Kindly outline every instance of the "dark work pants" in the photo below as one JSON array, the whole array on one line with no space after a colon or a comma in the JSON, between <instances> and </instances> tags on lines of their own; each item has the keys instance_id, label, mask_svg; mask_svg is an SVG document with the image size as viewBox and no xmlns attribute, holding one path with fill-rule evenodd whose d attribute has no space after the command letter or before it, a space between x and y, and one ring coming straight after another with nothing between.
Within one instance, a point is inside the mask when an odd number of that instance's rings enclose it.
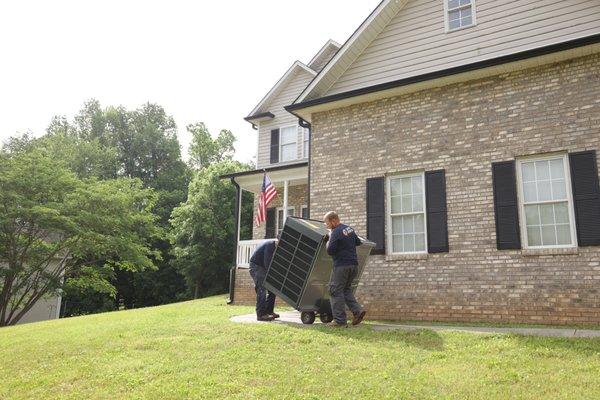
<instances>
[{"instance_id":1,"label":"dark work pants","mask_svg":"<svg viewBox=\"0 0 600 400\"><path fill-rule=\"evenodd\" d=\"M274 307L276 296L271 292L266 289L263 285L266 275L266 271L258 265L252 265L249 271L254 282L255 290L257 298L256 303L256 310L257 318L267 314L272 314L274 311Z\"/></svg>"},{"instance_id":2,"label":"dark work pants","mask_svg":"<svg viewBox=\"0 0 600 400\"><path fill-rule=\"evenodd\" d=\"M335 321L341 324L346 324L347 320L345 308L346 305L355 316L361 312L362 312L362 308L353 295L351 287L353 281L356 277L358 272L358 267L350 265L348 266L338 266L333 268L333 272L329 284L329 291L331 298L331 302L333 317Z\"/></svg>"}]
</instances>

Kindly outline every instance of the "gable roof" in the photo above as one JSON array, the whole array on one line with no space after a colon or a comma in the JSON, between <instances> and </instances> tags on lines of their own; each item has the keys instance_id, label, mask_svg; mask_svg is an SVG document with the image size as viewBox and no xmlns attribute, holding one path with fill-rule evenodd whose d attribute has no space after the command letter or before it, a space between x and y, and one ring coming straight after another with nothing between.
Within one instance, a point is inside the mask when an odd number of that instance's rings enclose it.
<instances>
[{"instance_id":1,"label":"gable roof","mask_svg":"<svg viewBox=\"0 0 600 400\"><path fill-rule=\"evenodd\" d=\"M356 59L371 42L387 25L397 13L409 0L383 0L343 45L335 55L298 97L294 102L294 104L320 97L324 94Z\"/></svg>"},{"instance_id":2,"label":"gable roof","mask_svg":"<svg viewBox=\"0 0 600 400\"><path fill-rule=\"evenodd\" d=\"M334 40L330 39L325 44L319 51L312 59L308 64L309 67L318 73L328 63L341 47L341 45Z\"/></svg>"},{"instance_id":3,"label":"gable roof","mask_svg":"<svg viewBox=\"0 0 600 400\"><path fill-rule=\"evenodd\" d=\"M251 112L248 116L244 118L246 121L251 122L264 118L272 117L272 114L267 110L263 110L262 107L269 102L288 81L292 77L296 71L304 71L314 76L318 73L299 61L295 61L289 69L284 74Z\"/></svg>"}]
</instances>

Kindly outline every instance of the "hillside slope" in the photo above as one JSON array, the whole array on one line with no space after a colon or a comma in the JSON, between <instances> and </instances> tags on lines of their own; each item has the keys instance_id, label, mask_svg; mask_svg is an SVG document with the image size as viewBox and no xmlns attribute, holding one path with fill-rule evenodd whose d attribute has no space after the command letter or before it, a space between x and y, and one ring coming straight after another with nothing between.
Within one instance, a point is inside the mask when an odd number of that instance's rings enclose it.
<instances>
[{"instance_id":1,"label":"hillside slope","mask_svg":"<svg viewBox=\"0 0 600 400\"><path fill-rule=\"evenodd\" d=\"M223 296L158 307L59 320L0 329L0 399L39 398L95 399L260 398L352 399L357 398L479 398L483 399L526 398L600 398L600 339L573 340L497 335L421 332L373 332L368 325L344 330L334 330L315 326L308 329L276 324L251 325L235 324L229 321L229 316L251 312L252 308L227 306Z\"/></svg>"}]
</instances>

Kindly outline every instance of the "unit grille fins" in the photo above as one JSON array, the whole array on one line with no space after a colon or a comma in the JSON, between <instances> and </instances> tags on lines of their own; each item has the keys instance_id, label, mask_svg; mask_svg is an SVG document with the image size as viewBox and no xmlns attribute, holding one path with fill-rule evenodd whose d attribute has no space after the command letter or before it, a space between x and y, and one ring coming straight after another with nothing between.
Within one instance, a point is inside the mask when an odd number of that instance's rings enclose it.
<instances>
[{"instance_id":1,"label":"unit grille fins","mask_svg":"<svg viewBox=\"0 0 600 400\"><path fill-rule=\"evenodd\" d=\"M289 298L296 305L299 301L301 293L308 276L319 245L319 243L295 230L286 224L283 230L265 281L282 294Z\"/></svg>"}]
</instances>

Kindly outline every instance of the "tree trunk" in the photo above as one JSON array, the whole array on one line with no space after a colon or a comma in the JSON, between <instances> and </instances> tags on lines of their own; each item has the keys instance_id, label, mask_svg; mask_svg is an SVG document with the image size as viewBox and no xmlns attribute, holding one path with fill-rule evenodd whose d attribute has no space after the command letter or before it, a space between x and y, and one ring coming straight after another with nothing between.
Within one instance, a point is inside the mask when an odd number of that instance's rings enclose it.
<instances>
[{"instance_id":1,"label":"tree trunk","mask_svg":"<svg viewBox=\"0 0 600 400\"><path fill-rule=\"evenodd\" d=\"M194 299L198 299L199 297L200 286L200 282L198 279L196 282L194 295Z\"/></svg>"}]
</instances>

